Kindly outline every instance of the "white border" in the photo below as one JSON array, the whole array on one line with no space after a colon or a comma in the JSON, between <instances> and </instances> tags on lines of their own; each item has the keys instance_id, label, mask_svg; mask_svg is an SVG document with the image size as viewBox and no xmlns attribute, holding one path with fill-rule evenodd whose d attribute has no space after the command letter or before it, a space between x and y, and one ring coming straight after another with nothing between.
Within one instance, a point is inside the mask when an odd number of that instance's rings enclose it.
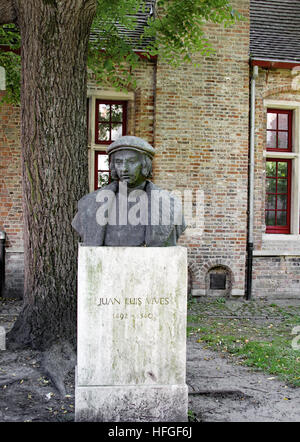
<instances>
[{"instance_id":1,"label":"white border","mask_svg":"<svg viewBox=\"0 0 300 442\"><path fill-rule=\"evenodd\" d=\"M285 241L289 238L294 239L299 237L299 224L300 202L300 167L299 154L300 150L299 146L300 116L300 102L296 101L266 99L263 102L264 107L267 108L286 109L294 111L293 116L293 144L294 148L293 152L271 152L264 149L263 157L268 158L280 158L293 159L292 164L292 180L291 203L291 234L286 234L282 235L278 234L263 234L263 241L266 240L280 240Z\"/></svg>"}]
</instances>

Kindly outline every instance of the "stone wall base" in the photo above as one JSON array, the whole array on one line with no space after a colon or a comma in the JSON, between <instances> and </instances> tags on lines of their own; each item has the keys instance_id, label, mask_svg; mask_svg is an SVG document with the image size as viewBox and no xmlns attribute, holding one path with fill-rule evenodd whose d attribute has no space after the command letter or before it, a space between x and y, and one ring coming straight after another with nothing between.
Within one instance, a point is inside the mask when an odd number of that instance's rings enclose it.
<instances>
[{"instance_id":1,"label":"stone wall base","mask_svg":"<svg viewBox=\"0 0 300 442\"><path fill-rule=\"evenodd\" d=\"M5 287L2 296L6 298L13 298L22 299L24 291L24 251L10 251L10 249L6 249L5 258Z\"/></svg>"},{"instance_id":2,"label":"stone wall base","mask_svg":"<svg viewBox=\"0 0 300 442\"><path fill-rule=\"evenodd\" d=\"M97 422L187 422L188 404L188 387L185 385L166 385L144 386L80 386L76 385L76 394L75 421Z\"/></svg>"}]
</instances>

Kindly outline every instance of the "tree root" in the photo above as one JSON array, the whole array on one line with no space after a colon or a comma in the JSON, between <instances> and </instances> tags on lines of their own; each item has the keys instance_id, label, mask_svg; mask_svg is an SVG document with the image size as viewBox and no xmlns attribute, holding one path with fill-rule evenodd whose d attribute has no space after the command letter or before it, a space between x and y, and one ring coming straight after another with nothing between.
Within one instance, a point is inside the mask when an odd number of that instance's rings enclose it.
<instances>
[{"instance_id":1,"label":"tree root","mask_svg":"<svg viewBox=\"0 0 300 442\"><path fill-rule=\"evenodd\" d=\"M73 369L75 369L76 361L76 355L73 348L69 342L65 341L53 345L49 350L43 352L42 356L41 367L42 370L45 374L52 382L54 386L62 397L66 396L66 391L64 383L64 380L68 373Z\"/></svg>"}]
</instances>

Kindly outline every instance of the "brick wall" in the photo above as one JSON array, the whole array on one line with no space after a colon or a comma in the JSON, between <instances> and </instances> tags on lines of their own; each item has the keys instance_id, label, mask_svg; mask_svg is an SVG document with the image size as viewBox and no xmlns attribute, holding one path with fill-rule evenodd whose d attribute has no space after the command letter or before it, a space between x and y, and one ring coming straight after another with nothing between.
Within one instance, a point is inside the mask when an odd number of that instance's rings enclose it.
<instances>
[{"instance_id":1,"label":"brick wall","mask_svg":"<svg viewBox=\"0 0 300 442\"><path fill-rule=\"evenodd\" d=\"M0 198L1 202L0 211L0 230L6 231L7 235L7 247L23 247L22 231L23 227L22 218L22 193L21 170L21 159L19 113L19 108L5 104L0 107L0 166L1 170L0 181Z\"/></svg>"},{"instance_id":2,"label":"brick wall","mask_svg":"<svg viewBox=\"0 0 300 442\"><path fill-rule=\"evenodd\" d=\"M22 191L21 168L20 127L19 119L20 115L19 107L3 104L0 108L0 178L0 230L6 232L6 260L5 264L6 268L6 294L18 297L22 295L23 289L23 231L22 208Z\"/></svg>"},{"instance_id":3,"label":"brick wall","mask_svg":"<svg viewBox=\"0 0 300 442\"><path fill-rule=\"evenodd\" d=\"M141 60L139 66L134 73L137 84L135 91L135 100L132 104L134 108L133 113L133 120L134 124L129 125L128 132L129 135L134 135L142 138L146 140L152 145L154 141L154 116L155 74L155 63Z\"/></svg>"},{"instance_id":4,"label":"brick wall","mask_svg":"<svg viewBox=\"0 0 300 442\"><path fill-rule=\"evenodd\" d=\"M5 286L4 297L13 298L23 298L24 273L24 251L15 251L9 248L6 250L5 275Z\"/></svg>"},{"instance_id":5,"label":"brick wall","mask_svg":"<svg viewBox=\"0 0 300 442\"><path fill-rule=\"evenodd\" d=\"M257 257L254 259L253 278L253 298L278 299L291 299L295 298L299 299L300 295L300 256L266 256L264 257Z\"/></svg>"},{"instance_id":6,"label":"brick wall","mask_svg":"<svg viewBox=\"0 0 300 442\"><path fill-rule=\"evenodd\" d=\"M189 247L189 265L192 282L192 290L195 295L204 295L208 294L207 275L211 268L222 269L231 275L231 295L244 296L247 219L248 124L249 102L249 21L245 21L228 30L214 25L207 29L216 52L213 56L205 58L195 57L195 61L200 63L200 67L186 66L174 69L169 64L158 62L157 69L155 111L155 146L158 152L155 159L155 181L160 185L171 190L202 189L204 193L205 226L203 235L185 235L180 243ZM247 19L249 2L244 0L233 3Z\"/></svg>"}]
</instances>

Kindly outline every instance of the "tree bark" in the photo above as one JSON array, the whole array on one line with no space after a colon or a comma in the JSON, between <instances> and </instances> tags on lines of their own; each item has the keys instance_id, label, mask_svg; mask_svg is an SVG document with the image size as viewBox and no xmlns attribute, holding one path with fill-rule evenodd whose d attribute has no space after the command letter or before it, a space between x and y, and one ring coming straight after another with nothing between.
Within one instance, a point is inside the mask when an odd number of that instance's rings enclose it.
<instances>
[{"instance_id":1,"label":"tree bark","mask_svg":"<svg viewBox=\"0 0 300 442\"><path fill-rule=\"evenodd\" d=\"M86 114L87 51L90 27L96 10L96 0L18 0L18 20L21 36L22 81L21 90L21 132L24 206L24 244L25 266L24 308L9 335L9 342L13 345L29 346L43 350L62 339L75 345L76 337L76 296L77 246L78 238L70 225L76 211L77 202L88 190L88 172Z\"/></svg>"},{"instance_id":2,"label":"tree bark","mask_svg":"<svg viewBox=\"0 0 300 442\"><path fill-rule=\"evenodd\" d=\"M17 18L17 12L15 2L14 0L0 0L0 25L11 23L15 22Z\"/></svg>"}]
</instances>

